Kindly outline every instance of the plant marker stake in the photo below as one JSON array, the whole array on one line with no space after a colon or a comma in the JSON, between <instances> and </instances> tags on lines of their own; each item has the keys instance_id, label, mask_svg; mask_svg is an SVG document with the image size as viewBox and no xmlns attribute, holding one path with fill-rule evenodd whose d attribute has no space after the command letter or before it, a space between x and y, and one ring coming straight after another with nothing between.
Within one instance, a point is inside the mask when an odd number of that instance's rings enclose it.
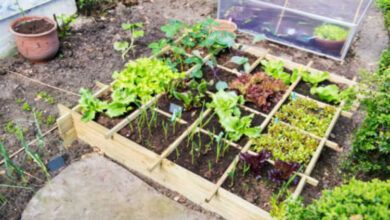
<instances>
[{"instance_id":1,"label":"plant marker stake","mask_svg":"<svg viewBox=\"0 0 390 220\"><path fill-rule=\"evenodd\" d=\"M292 99L295 100L296 98L296 93L294 91L292 94Z\"/></svg>"},{"instance_id":2,"label":"plant marker stake","mask_svg":"<svg viewBox=\"0 0 390 220\"><path fill-rule=\"evenodd\" d=\"M177 113L176 109L172 115L171 120L170 118L171 122L175 121L176 117L176 111Z\"/></svg>"},{"instance_id":3,"label":"plant marker stake","mask_svg":"<svg viewBox=\"0 0 390 220\"><path fill-rule=\"evenodd\" d=\"M275 121L276 125L279 121L279 120L276 116Z\"/></svg>"}]
</instances>

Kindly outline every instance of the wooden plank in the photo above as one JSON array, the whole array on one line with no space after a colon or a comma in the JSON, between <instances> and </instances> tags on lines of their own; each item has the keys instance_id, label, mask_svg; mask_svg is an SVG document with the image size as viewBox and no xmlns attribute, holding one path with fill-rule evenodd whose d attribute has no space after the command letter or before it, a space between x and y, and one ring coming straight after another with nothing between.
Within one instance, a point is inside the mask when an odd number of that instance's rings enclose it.
<instances>
[{"instance_id":1,"label":"wooden plank","mask_svg":"<svg viewBox=\"0 0 390 220\"><path fill-rule=\"evenodd\" d=\"M203 178L165 159L161 162L165 165L159 167L158 172L149 172L147 169L148 165L154 162L159 156L153 152L116 133L114 134L112 139L105 139L104 134L109 130L93 121L85 123L80 121L82 115L68 109L68 113L72 115L77 133L79 138L92 146L98 147L104 154L127 167L136 171L164 186L171 190L178 192L193 202L210 211L215 212L227 219L247 219L251 220L268 219L272 219L269 213L237 196L223 189L219 189L219 196L208 203L204 203L204 198L214 185L214 184Z\"/></svg>"},{"instance_id":2,"label":"wooden plank","mask_svg":"<svg viewBox=\"0 0 390 220\"><path fill-rule=\"evenodd\" d=\"M67 146L71 145L71 143L77 139L77 134L75 129L74 128L73 119L70 114L65 114L66 113L65 106L58 104L58 107L60 114L64 113L64 115L64 116L57 119L57 124L61 138L62 138L65 146Z\"/></svg>"}]
</instances>

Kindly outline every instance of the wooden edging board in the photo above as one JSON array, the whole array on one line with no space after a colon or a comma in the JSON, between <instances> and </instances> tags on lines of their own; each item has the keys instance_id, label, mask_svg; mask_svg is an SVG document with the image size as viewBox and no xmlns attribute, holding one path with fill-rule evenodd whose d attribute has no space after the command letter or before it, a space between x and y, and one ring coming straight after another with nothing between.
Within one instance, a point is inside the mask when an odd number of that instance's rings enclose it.
<instances>
[{"instance_id":1,"label":"wooden edging board","mask_svg":"<svg viewBox=\"0 0 390 220\"><path fill-rule=\"evenodd\" d=\"M158 166L152 173L147 168L153 164L159 157L159 155L132 141L116 133L113 134L112 138L105 138L104 135L108 129L92 121L86 123L81 121L81 115L62 105L58 105L59 109L61 115L67 114L71 115L74 127L77 137L89 144L98 147L104 154L127 167L137 171L166 187L181 194L190 200L206 209L217 213L227 219L271 219L268 212L261 209L224 189L220 189L218 193L218 197L216 197L208 203L204 201L207 195L213 188L214 184L199 176L185 169L166 159L163 159L162 166Z\"/></svg>"},{"instance_id":2,"label":"wooden edging board","mask_svg":"<svg viewBox=\"0 0 390 220\"><path fill-rule=\"evenodd\" d=\"M196 174L176 164L138 144L118 134L116 129L108 129L97 123L92 121L86 123L81 121L81 116L78 105L71 110L59 104L60 117L57 122L61 136L66 144L69 144L76 139L79 138L92 146L96 146L109 157L118 162L150 178L171 190L178 192L190 200L206 209L217 213L227 219L271 219L269 213L234 194L220 187L224 179L219 184L215 184ZM302 65L270 55L265 51L261 51L256 48L249 47L245 51L259 58L250 66L253 71L262 58L273 61L283 61L286 68L291 70L295 68L302 68ZM310 163L310 169L313 169L324 145L328 142L327 137L338 117L343 113L349 115L349 112L343 112L340 107L331 125L328 130L327 134L321 141L320 148ZM331 73L329 81L347 84L349 86L354 85L354 82ZM310 177L310 170L299 176L302 176L299 189L294 194L299 195L304 185ZM110 89L112 84L108 86L100 85L102 89L95 93L97 97ZM245 151L249 149L251 143L250 140L243 149ZM310 72L319 71L309 67L310 65L305 69ZM290 93L299 81L299 80L290 87ZM282 104L272 110L274 114ZM236 75L237 71L231 70L227 70ZM270 121L273 114L269 114L268 121ZM157 161L162 166L155 166ZM117 127L123 127L123 123ZM217 192L218 196L212 196ZM208 59L208 55L203 59ZM156 169L150 169L151 166ZM265 123L262 127L266 127Z\"/></svg>"}]
</instances>

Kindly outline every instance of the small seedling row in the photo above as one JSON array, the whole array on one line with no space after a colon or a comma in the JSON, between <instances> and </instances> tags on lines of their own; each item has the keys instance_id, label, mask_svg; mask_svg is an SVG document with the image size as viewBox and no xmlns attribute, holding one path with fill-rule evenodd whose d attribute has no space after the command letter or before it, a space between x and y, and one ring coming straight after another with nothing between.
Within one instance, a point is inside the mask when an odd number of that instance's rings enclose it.
<instances>
[{"instance_id":1,"label":"small seedling row","mask_svg":"<svg viewBox=\"0 0 390 220\"><path fill-rule=\"evenodd\" d=\"M170 189L178 192L206 209L213 211L228 219L270 219L269 213L263 209L230 192L227 180L235 170L239 161L239 155L243 153L258 154L251 149L254 140L232 142L218 134L205 129L203 123L212 116L212 108L203 108L200 112L194 112L198 117L194 120L187 120L183 118L176 118L174 114L156 105L160 99L164 99L164 94L160 94L126 116L109 129L94 121L82 122L78 105L71 110L59 104L59 109L61 116L57 121L61 135L65 144L69 144L79 137L91 145L100 148L106 155L122 164L143 174ZM239 105L240 109L255 114L255 118L261 118L260 133L264 132L271 123L278 123L295 130L318 141L318 145L305 170L296 173L300 180L293 194L294 199L298 197L302 191L306 183L316 186L318 181L310 176L321 153L324 145L336 151L342 150L337 143L327 140L339 116L351 117L352 113L341 109L344 104L343 100L338 106L326 131L323 135L317 135L292 125L285 121L280 120L275 116L286 103L291 96L298 99L307 99L316 102L322 108L332 105L310 98L295 91L297 85L301 82L302 76L295 80L284 93L282 97L268 112L264 112L257 108L247 104ZM147 111L155 112L165 120L171 120L183 127L167 147L156 152L151 146L144 146L122 135L124 129L135 125L137 120ZM200 150L196 152L187 147L191 136L198 137L204 143L216 144L213 140L219 138L218 144L222 143L227 147L232 147L221 160L225 160L219 169L223 175L217 177L215 173L208 173L212 167L221 165L212 160L202 161L200 171L205 175L200 175L196 170L192 169L188 159L194 164L195 154L201 155ZM311 61L305 66L270 55L267 51L263 51L255 48L247 47L245 55L251 56L250 67L250 72L256 71L262 60L283 61L285 68L291 71L296 68L311 72L319 71L310 67L312 63ZM240 67L218 64L219 68L235 77L240 75ZM329 81L353 86L354 82L330 73ZM112 85L105 85L101 83L96 83L101 89L93 95L100 97L110 91ZM216 147L211 147L211 153L207 157L214 157ZM265 159L272 167L276 162L271 159ZM170 48L165 48L158 56L165 55ZM183 154L189 157L189 151L192 157L182 161ZM194 67L188 67L187 76ZM210 55L205 55L204 60L208 59ZM210 90L209 95L215 92Z\"/></svg>"}]
</instances>

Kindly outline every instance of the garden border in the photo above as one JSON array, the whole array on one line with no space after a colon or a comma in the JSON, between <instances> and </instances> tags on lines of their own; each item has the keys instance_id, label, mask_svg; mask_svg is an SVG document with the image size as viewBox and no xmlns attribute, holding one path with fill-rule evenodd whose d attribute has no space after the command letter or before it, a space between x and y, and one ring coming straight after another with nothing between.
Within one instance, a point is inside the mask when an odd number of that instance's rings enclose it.
<instances>
[{"instance_id":1,"label":"garden border","mask_svg":"<svg viewBox=\"0 0 390 220\"><path fill-rule=\"evenodd\" d=\"M190 132L186 132L195 128L197 132L207 132L197 126L201 118L206 116L202 115L159 155L144 147L116 133L122 128L137 117L143 110L162 95L158 95L111 129L105 127L93 121L87 122L81 122L80 106L70 109L60 104L58 106L61 115L57 122L60 134L64 141L65 145L69 145L78 138L93 146L97 147L110 158L148 177L171 190L176 191L195 203L228 219L271 219L269 213L221 187L226 178L238 159L238 155L215 184L196 174L170 161L166 158ZM310 136L320 141L316 151L312 157L304 173L296 173L302 178L292 196L298 197L307 181L311 185L317 185L318 181L310 176L324 146L337 151L342 150L337 144L327 139L339 116L351 117L352 113L341 109L343 105L343 101L338 108L326 133L322 138L311 134ZM318 72L320 71L310 67L313 62L309 62L305 67L300 64L271 55L266 51L252 47L246 47L245 51L259 58L252 65L250 69L254 70L263 58L272 61L283 61L285 68L291 70L297 68L304 69L310 72ZM301 75L289 88L269 114L264 114L248 107L245 109L253 112L257 115L267 116L261 125L261 131L265 128L302 78ZM352 87L355 82L330 72L329 82L342 83ZM113 83L106 85L97 82L97 86L101 89L93 95L98 97L109 90ZM235 143L231 145L243 152L255 153L249 150L253 141L249 140L243 148ZM219 66L221 68L237 75L238 71ZM298 93L297 98L311 99ZM321 107L329 105L315 100ZM298 129L307 135L309 132ZM171 117L166 111L163 115ZM178 123L187 123L183 119ZM192 72L191 67L186 74ZM267 161L271 164L275 162L271 160ZM298 128L288 125L294 129ZM208 59L208 55L203 59ZM206 113L212 111L208 109Z\"/></svg>"}]
</instances>

